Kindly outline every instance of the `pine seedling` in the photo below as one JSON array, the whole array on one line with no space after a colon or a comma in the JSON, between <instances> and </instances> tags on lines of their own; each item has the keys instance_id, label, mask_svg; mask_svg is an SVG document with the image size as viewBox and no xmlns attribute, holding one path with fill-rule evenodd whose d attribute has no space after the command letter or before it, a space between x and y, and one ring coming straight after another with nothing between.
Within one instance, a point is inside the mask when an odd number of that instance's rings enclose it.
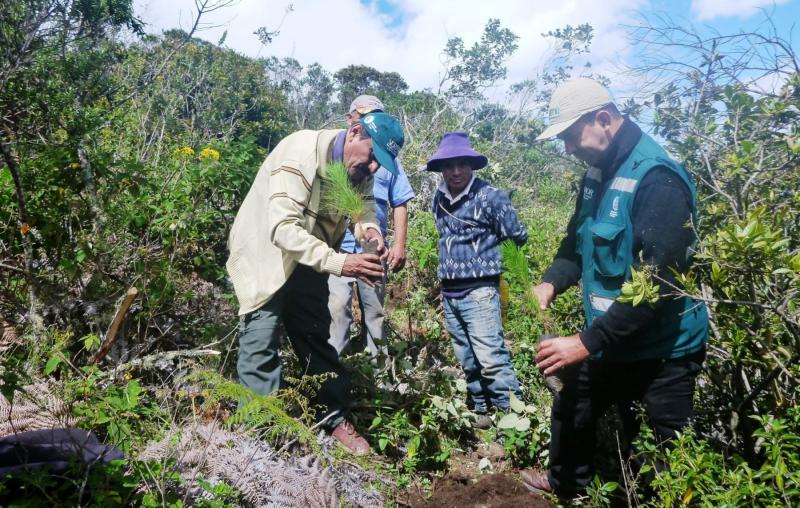
<instances>
[{"instance_id":1,"label":"pine seedling","mask_svg":"<svg viewBox=\"0 0 800 508\"><path fill-rule=\"evenodd\" d=\"M342 162L336 162L327 166L323 181L323 187L321 199L321 210L327 213L350 217L353 222L359 222L366 212L366 205L363 197L355 187L351 184L346 167Z\"/></svg>"},{"instance_id":2,"label":"pine seedling","mask_svg":"<svg viewBox=\"0 0 800 508\"><path fill-rule=\"evenodd\" d=\"M534 310L538 309L538 305L531 291L532 286L527 257L524 253L522 248L509 239L500 244L503 266L507 274L512 280L516 281L523 292L523 305L528 310Z\"/></svg>"}]
</instances>

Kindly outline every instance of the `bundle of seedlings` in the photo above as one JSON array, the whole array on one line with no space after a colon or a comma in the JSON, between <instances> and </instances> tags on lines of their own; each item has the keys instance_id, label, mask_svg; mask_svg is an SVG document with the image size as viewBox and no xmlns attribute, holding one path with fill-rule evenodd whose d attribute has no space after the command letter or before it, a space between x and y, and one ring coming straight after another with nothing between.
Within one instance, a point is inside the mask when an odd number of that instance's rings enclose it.
<instances>
[{"instance_id":1,"label":"bundle of seedlings","mask_svg":"<svg viewBox=\"0 0 800 508\"><path fill-rule=\"evenodd\" d=\"M323 188L321 198L321 210L326 213L348 217L354 225L354 233L356 238L363 238L364 233L361 222L367 211L367 206L365 198L351 180L346 166L341 162L335 162L327 165L323 179ZM377 242L360 242L364 253L377 254Z\"/></svg>"}]
</instances>

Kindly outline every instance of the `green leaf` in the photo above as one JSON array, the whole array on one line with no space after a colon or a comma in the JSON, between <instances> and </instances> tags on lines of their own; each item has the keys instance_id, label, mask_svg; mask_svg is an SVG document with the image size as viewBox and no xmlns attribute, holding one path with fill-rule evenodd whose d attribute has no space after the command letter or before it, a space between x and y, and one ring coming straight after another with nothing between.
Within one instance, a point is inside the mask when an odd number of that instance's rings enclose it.
<instances>
[{"instance_id":1,"label":"green leaf","mask_svg":"<svg viewBox=\"0 0 800 508\"><path fill-rule=\"evenodd\" d=\"M514 393L510 393L510 408L516 413L523 413L525 410L525 404L520 400L516 397Z\"/></svg>"},{"instance_id":2,"label":"green leaf","mask_svg":"<svg viewBox=\"0 0 800 508\"><path fill-rule=\"evenodd\" d=\"M531 424L530 419L526 417L521 417L518 421L515 427L516 430L520 432L524 432L530 429Z\"/></svg>"},{"instance_id":3,"label":"green leaf","mask_svg":"<svg viewBox=\"0 0 800 508\"><path fill-rule=\"evenodd\" d=\"M44 371L44 375L48 375L55 371L55 370L62 360L61 354L57 354L49 358L47 362Z\"/></svg>"},{"instance_id":4,"label":"green leaf","mask_svg":"<svg viewBox=\"0 0 800 508\"><path fill-rule=\"evenodd\" d=\"M126 387L125 393L126 397L126 401L129 408L133 408L137 406L139 397L142 390L140 385L135 379L131 379L128 383Z\"/></svg>"},{"instance_id":5,"label":"green leaf","mask_svg":"<svg viewBox=\"0 0 800 508\"><path fill-rule=\"evenodd\" d=\"M517 414L513 413L510 413L506 415L497 423L497 427L501 429L511 429L516 427L519 422L519 418Z\"/></svg>"},{"instance_id":6,"label":"green leaf","mask_svg":"<svg viewBox=\"0 0 800 508\"><path fill-rule=\"evenodd\" d=\"M101 341L97 335L93 334L90 334L85 336L83 340L84 344L84 347L87 351L92 349L95 345L99 345Z\"/></svg>"}]
</instances>

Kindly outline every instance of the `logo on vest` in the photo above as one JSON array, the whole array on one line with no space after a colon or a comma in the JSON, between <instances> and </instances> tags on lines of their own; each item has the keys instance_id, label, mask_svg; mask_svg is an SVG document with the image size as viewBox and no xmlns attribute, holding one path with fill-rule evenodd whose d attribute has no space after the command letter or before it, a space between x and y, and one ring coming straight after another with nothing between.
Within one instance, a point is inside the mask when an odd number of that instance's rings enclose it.
<instances>
[{"instance_id":1,"label":"logo on vest","mask_svg":"<svg viewBox=\"0 0 800 508\"><path fill-rule=\"evenodd\" d=\"M593 189L589 187L584 187L583 194L583 199L586 200L591 200L594 196L594 189Z\"/></svg>"},{"instance_id":2,"label":"logo on vest","mask_svg":"<svg viewBox=\"0 0 800 508\"><path fill-rule=\"evenodd\" d=\"M615 196L612 202L612 209L608 215L612 218L616 218L619 214L619 196Z\"/></svg>"}]
</instances>

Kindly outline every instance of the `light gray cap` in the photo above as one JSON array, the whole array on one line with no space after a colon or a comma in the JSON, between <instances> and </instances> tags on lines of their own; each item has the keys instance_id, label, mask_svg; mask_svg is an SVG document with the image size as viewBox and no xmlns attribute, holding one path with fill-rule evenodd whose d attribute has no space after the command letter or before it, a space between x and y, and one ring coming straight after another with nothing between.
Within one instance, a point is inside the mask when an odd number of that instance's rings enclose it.
<instances>
[{"instance_id":1,"label":"light gray cap","mask_svg":"<svg viewBox=\"0 0 800 508\"><path fill-rule=\"evenodd\" d=\"M377 97L370 95L360 95L353 100L350 106L349 113L357 112L363 115L376 111L384 111L384 105Z\"/></svg>"},{"instance_id":2,"label":"light gray cap","mask_svg":"<svg viewBox=\"0 0 800 508\"><path fill-rule=\"evenodd\" d=\"M607 88L590 78L580 77L565 82L558 86L551 96L549 107L549 126L537 137L536 141L545 140L556 136L567 129L583 115L599 109L614 102L613 98Z\"/></svg>"}]
</instances>

